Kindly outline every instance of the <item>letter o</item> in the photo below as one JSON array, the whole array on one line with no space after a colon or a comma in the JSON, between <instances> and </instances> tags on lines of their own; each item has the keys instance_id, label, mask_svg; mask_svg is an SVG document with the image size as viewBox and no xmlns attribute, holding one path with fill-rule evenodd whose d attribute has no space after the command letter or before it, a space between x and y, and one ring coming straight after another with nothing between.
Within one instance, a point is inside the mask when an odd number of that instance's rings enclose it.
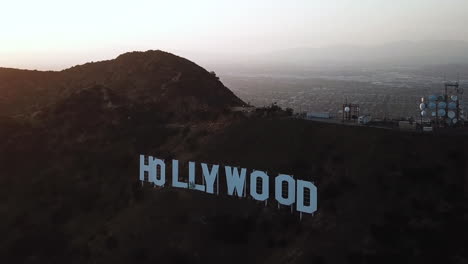
<instances>
[{"instance_id":1,"label":"letter o","mask_svg":"<svg viewBox=\"0 0 468 264\"><path fill-rule=\"evenodd\" d=\"M296 196L295 191L295 185L296 185L295 181L292 177L288 175L280 174L275 179L275 198L280 204L290 206L288 205L292 205L295 201ZM288 184L288 189L287 198L284 198L283 195L282 190L282 186L283 182L287 182Z\"/></svg>"},{"instance_id":2,"label":"letter o","mask_svg":"<svg viewBox=\"0 0 468 264\"><path fill-rule=\"evenodd\" d=\"M251 173L250 178L250 192L252 197L256 200L260 201L264 201L268 199L269 197L269 179L268 175L264 172L260 171L255 171ZM262 179L262 189L261 193L257 193L257 181L258 177Z\"/></svg>"}]
</instances>

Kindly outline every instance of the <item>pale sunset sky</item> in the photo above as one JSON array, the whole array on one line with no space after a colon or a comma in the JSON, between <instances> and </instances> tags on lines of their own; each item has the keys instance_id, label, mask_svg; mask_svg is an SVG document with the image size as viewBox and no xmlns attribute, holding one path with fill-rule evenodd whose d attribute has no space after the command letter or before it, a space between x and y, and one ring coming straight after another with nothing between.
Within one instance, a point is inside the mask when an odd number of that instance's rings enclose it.
<instances>
[{"instance_id":1,"label":"pale sunset sky","mask_svg":"<svg viewBox=\"0 0 468 264\"><path fill-rule=\"evenodd\" d=\"M320 47L334 45L373 45L405 40L468 40L468 0L259 0L175 0L171 1L143 0L124 1L118 0L55 0L27 1L23 0L7 1L2 0L0 6L0 67L56 70L87 62L113 58L119 54L129 51L154 49L190 51L205 53L257 53L299 47Z\"/></svg>"}]
</instances>

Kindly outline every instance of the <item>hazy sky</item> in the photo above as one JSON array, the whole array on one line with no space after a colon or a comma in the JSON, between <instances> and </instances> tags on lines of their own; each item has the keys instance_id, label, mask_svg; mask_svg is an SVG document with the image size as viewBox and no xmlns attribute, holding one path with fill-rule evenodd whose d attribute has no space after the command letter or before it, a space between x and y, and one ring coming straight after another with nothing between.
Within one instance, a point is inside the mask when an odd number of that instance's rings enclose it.
<instances>
[{"instance_id":1,"label":"hazy sky","mask_svg":"<svg viewBox=\"0 0 468 264\"><path fill-rule=\"evenodd\" d=\"M168 0L162 1L122 0L33 0L29 1L19 0L10 1L0 0L0 66L28 68L55 69L95 60L110 59L123 52L134 50L161 49L217 53L259 52L300 47L315 47L344 44L370 45L403 40L446 39L468 40L468 0L229 0Z\"/></svg>"}]
</instances>

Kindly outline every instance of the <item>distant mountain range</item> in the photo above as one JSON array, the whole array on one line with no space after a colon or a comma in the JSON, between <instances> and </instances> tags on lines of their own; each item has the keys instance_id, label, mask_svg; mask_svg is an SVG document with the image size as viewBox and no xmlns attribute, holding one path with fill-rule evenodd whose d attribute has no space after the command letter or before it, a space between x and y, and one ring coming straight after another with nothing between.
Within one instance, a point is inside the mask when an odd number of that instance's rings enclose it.
<instances>
[{"instance_id":1,"label":"distant mountain range","mask_svg":"<svg viewBox=\"0 0 468 264\"><path fill-rule=\"evenodd\" d=\"M403 41L379 45L360 46L358 45L340 45L318 48L303 47L259 53L237 54L216 54L189 52L180 52L185 56L189 57L207 66L214 67L217 65L242 65L245 67L257 66L264 67L287 67L288 65L299 66L340 67L347 66L401 66L416 67L441 64L468 64L468 42L453 40L428 40L426 41Z\"/></svg>"},{"instance_id":2,"label":"distant mountain range","mask_svg":"<svg viewBox=\"0 0 468 264\"><path fill-rule=\"evenodd\" d=\"M407 65L412 66L455 63L468 63L468 42L460 41L421 41L419 42L405 41L373 46L335 46L323 48L301 48L278 51L263 55L264 60L288 62L307 63L331 62L351 64L368 64Z\"/></svg>"}]
</instances>

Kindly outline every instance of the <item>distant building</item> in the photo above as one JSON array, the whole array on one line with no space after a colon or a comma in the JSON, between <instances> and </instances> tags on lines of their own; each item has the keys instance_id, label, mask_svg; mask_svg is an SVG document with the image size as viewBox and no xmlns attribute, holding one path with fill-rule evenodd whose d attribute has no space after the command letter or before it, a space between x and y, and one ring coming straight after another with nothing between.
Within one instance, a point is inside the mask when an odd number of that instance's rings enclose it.
<instances>
[{"instance_id":1,"label":"distant building","mask_svg":"<svg viewBox=\"0 0 468 264\"><path fill-rule=\"evenodd\" d=\"M238 106L236 107L231 107L231 111L236 112L252 112L256 110L256 108L255 107L245 106L247 107L242 106Z\"/></svg>"},{"instance_id":2,"label":"distant building","mask_svg":"<svg viewBox=\"0 0 468 264\"><path fill-rule=\"evenodd\" d=\"M323 119L330 119L330 113L326 112L308 112L306 115L306 119L318 119L316 118Z\"/></svg>"},{"instance_id":3,"label":"distant building","mask_svg":"<svg viewBox=\"0 0 468 264\"><path fill-rule=\"evenodd\" d=\"M361 115L363 116L359 116L358 119L358 123L363 125L367 125L368 123L372 121L372 119L370 115Z\"/></svg>"},{"instance_id":4,"label":"distant building","mask_svg":"<svg viewBox=\"0 0 468 264\"><path fill-rule=\"evenodd\" d=\"M433 130L434 129L430 126L424 126L423 128L423 132L432 132Z\"/></svg>"},{"instance_id":5,"label":"distant building","mask_svg":"<svg viewBox=\"0 0 468 264\"><path fill-rule=\"evenodd\" d=\"M416 128L416 124L415 122L405 121L399 121L398 125L399 125L400 130L415 130Z\"/></svg>"},{"instance_id":6,"label":"distant building","mask_svg":"<svg viewBox=\"0 0 468 264\"><path fill-rule=\"evenodd\" d=\"M230 108L232 112L242 113L244 116L251 117L255 112L257 108L249 106L242 106L238 107L232 107Z\"/></svg>"}]
</instances>

